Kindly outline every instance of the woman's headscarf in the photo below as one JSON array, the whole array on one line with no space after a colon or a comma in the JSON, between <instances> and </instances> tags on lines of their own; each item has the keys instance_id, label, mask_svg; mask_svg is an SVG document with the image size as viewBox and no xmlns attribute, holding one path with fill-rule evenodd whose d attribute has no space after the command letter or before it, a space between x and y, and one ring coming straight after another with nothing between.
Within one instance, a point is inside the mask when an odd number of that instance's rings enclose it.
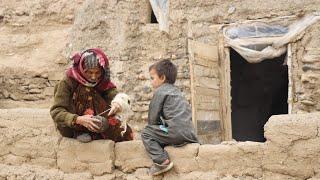
<instances>
[{"instance_id":1,"label":"woman's headscarf","mask_svg":"<svg viewBox=\"0 0 320 180\"><path fill-rule=\"evenodd\" d=\"M75 53L71 58L73 61L73 66L67 69L67 76L74 79L81 84L85 86L92 87L101 92L116 87L110 80L110 76L109 61L107 57L101 49L97 48L91 48L93 49L88 49L80 53ZM96 57L97 60L98 58L98 65L102 67L103 71L103 75L102 76L98 81L98 82L93 83L88 81L84 76L85 70L86 69L88 65L93 67L94 63L92 64L89 62L84 63L85 59L88 55L92 55L92 52Z\"/></svg>"}]
</instances>

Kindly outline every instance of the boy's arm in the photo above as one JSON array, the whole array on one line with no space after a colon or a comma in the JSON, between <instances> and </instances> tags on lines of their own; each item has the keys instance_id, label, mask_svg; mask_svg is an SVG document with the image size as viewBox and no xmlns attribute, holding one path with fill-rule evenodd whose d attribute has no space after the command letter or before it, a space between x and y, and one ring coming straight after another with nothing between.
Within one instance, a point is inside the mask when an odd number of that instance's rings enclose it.
<instances>
[{"instance_id":1,"label":"boy's arm","mask_svg":"<svg viewBox=\"0 0 320 180\"><path fill-rule=\"evenodd\" d=\"M149 106L148 119L148 124L151 125L157 125L161 124L160 116L162 113L163 109L163 105L166 98L166 96L162 94L156 93L152 99Z\"/></svg>"}]
</instances>

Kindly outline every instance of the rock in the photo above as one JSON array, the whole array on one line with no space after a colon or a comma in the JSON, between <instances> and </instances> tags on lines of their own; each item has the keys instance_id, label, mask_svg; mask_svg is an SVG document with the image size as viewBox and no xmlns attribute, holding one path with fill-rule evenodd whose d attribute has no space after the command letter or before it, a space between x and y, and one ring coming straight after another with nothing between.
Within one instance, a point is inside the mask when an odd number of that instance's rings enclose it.
<instances>
[{"instance_id":1,"label":"rock","mask_svg":"<svg viewBox=\"0 0 320 180\"><path fill-rule=\"evenodd\" d=\"M319 123L317 120L317 114L311 114L313 113L309 114L305 114L285 115L277 115L271 116L265 126L265 136L267 140L279 145L283 147L287 147L293 142L300 139L308 139L316 137L317 133L318 133L317 128L317 127ZM304 121L304 119L308 119L308 121Z\"/></svg>"},{"instance_id":2,"label":"rock","mask_svg":"<svg viewBox=\"0 0 320 180\"><path fill-rule=\"evenodd\" d=\"M73 180L80 180L78 179L85 180L92 180L92 175L89 173L69 173L64 174L64 179Z\"/></svg>"},{"instance_id":3,"label":"rock","mask_svg":"<svg viewBox=\"0 0 320 180\"><path fill-rule=\"evenodd\" d=\"M139 74L138 77L139 80L147 80L146 76L143 74Z\"/></svg>"},{"instance_id":4,"label":"rock","mask_svg":"<svg viewBox=\"0 0 320 180\"><path fill-rule=\"evenodd\" d=\"M9 155L5 155L3 158L3 161L0 162L10 165L20 165L27 161L27 158L26 158L22 156L16 156L11 154L7 154Z\"/></svg>"},{"instance_id":5,"label":"rock","mask_svg":"<svg viewBox=\"0 0 320 180\"><path fill-rule=\"evenodd\" d=\"M222 178L215 172L206 172L198 171L194 171L189 173L184 173L177 175L178 174L168 173L165 174L163 179L166 180L175 179L192 180L211 180L219 180Z\"/></svg>"},{"instance_id":6,"label":"rock","mask_svg":"<svg viewBox=\"0 0 320 180\"><path fill-rule=\"evenodd\" d=\"M301 103L308 106L312 106L316 105L316 103L312 101L308 100L304 100L302 101L301 102Z\"/></svg>"},{"instance_id":7,"label":"rock","mask_svg":"<svg viewBox=\"0 0 320 180\"><path fill-rule=\"evenodd\" d=\"M48 80L53 81L55 81L62 80L65 74L62 72L49 72L48 76Z\"/></svg>"},{"instance_id":8,"label":"rock","mask_svg":"<svg viewBox=\"0 0 320 180\"><path fill-rule=\"evenodd\" d=\"M315 63L319 61L319 56L317 55L311 55L305 54L301 60L303 63Z\"/></svg>"},{"instance_id":9,"label":"rock","mask_svg":"<svg viewBox=\"0 0 320 180\"><path fill-rule=\"evenodd\" d=\"M199 168L196 158L198 151L200 145L196 143L192 143L194 144L189 144L182 147L177 147L177 148L170 146L168 146L164 149L166 149L168 153L170 158L174 164L174 168L177 173L186 173L194 171L197 171Z\"/></svg>"},{"instance_id":10,"label":"rock","mask_svg":"<svg viewBox=\"0 0 320 180\"><path fill-rule=\"evenodd\" d=\"M62 171L70 173L75 172L89 171L91 173L95 175L100 175L106 173L112 173L113 169L113 162L115 158L114 153L114 142L109 140L98 140L87 143L83 143L79 142L75 139L63 138L60 143L57 155L57 160L58 166Z\"/></svg>"},{"instance_id":11,"label":"rock","mask_svg":"<svg viewBox=\"0 0 320 180\"><path fill-rule=\"evenodd\" d=\"M140 168L138 169L133 173L127 176L127 178L128 180L132 179L132 180L136 179L140 179L145 180L153 179L152 175L149 174L148 171L150 169L146 168Z\"/></svg>"},{"instance_id":12,"label":"rock","mask_svg":"<svg viewBox=\"0 0 320 180\"><path fill-rule=\"evenodd\" d=\"M29 87L27 86L21 85L23 86L18 87L19 90L24 92L27 93L28 93L28 91Z\"/></svg>"},{"instance_id":13,"label":"rock","mask_svg":"<svg viewBox=\"0 0 320 180\"><path fill-rule=\"evenodd\" d=\"M199 147L199 151L197 159L201 170L207 172L213 169L218 173L224 175L233 175L237 176L248 175L253 176L257 178L262 177L262 169L261 167L263 155L262 148L264 143L248 142L244 142L242 143L238 143L234 145L203 145Z\"/></svg>"},{"instance_id":14,"label":"rock","mask_svg":"<svg viewBox=\"0 0 320 180\"><path fill-rule=\"evenodd\" d=\"M58 141L58 137L52 136L43 136L39 134L40 135L33 135L35 136L21 138L20 140L15 142L11 145L10 152L14 154L19 156L32 158L34 159L42 157L55 159L57 148ZM29 132L32 133L36 133L34 132Z\"/></svg>"},{"instance_id":15,"label":"rock","mask_svg":"<svg viewBox=\"0 0 320 180\"><path fill-rule=\"evenodd\" d=\"M89 170L92 174L97 175L102 175L106 173L111 173L113 170L114 168L112 163L112 165L110 168L110 161L105 161L107 162L99 163L90 163L88 167ZM97 156L99 156L98 154Z\"/></svg>"},{"instance_id":16,"label":"rock","mask_svg":"<svg viewBox=\"0 0 320 180\"><path fill-rule=\"evenodd\" d=\"M268 172L267 170L264 175L263 179L268 180L282 180L286 179L291 180L298 180L299 178L294 177L283 174Z\"/></svg>"},{"instance_id":17,"label":"rock","mask_svg":"<svg viewBox=\"0 0 320 180\"><path fill-rule=\"evenodd\" d=\"M54 92L54 87L46 87L45 89L44 87L43 94L46 96L53 96Z\"/></svg>"},{"instance_id":18,"label":"rock","mask_svg":"<svg viewBox=\"0 0 320 180\"><path fill-rule=\"evenodd\" d=\"M40 89L30 89L29 92L31 94L39 94L43 91Z\"/></svg>"},{"instance_id":19,"label":"rock","mask_svg":"<svg viewBox=\"0 0 320 180\"><path fill-rule=\"evenodd\" d=\"M145 121L148 119L148 113L146 112L144 112L141 117L142 120Z\"/></svg>"},{"instance_id":20,"label":"rock","mask_svg":"<svg viewBox=\"0 0 320 180\"><path fill-rule=\"evenodd\" d=\"M2 90L2 93L5 98L9 98L10 96L9 92L6 90Z\"/></svg>"},{"instance_id":21,"label":"rock","mask_svg":"<svg viewBox=\"0 0 320 180\"><path fill-rule=\"evenodd\" d=\"M228 13L229 15L234 13L236 11L236 7L232 6L230 6L228 10Z\"/></svg>"},{"instance_id":22,"label":"rock","mask_svg":"<svg viewBox=\"0 0 320 180\"><path fill-rule=\"evenodd\" d=\"M40 77L43 78L47 79L48 77L48 73L43 73L43 75L42 73Z\"/></svg>"},{"instance_id":23,"label":"rock","mask_svg":"<svg viewBox=\"0 0 320 180\"><path fill-rule=\"evenodd\" d=\"M28 101L35 101L39 99L37 96L30 94L26 94L28 95L24 95L22 99Z\"/></svg>"},{"instance_id":24,"label":"rock","mask_svg":"<svg viewBox=\"0 0 320 180\"><path fill-rule=\"evenodd\" d=\"M271 117L265 126L265 134L267 141L265 151L265 157L263 160L263 168L267 171L275 173L275 177L282 177L276 174L287 174L286 175L301 179L312 177L314 173L314 167L318 167L317 162L320 160L318 154L320 147L318 146L320 139L318 136L318 127L320 126L319 113L309 113L307 114L281 115Z\"/></svg>"},{"instance_id":25,"label":"rock","mask_svg":"<svg viewBox=\"0 0 320 180\"><path fill-rule=\"evenodd\" d=\"M13 100L19 101L17 100L21 99L20 96L21 95L13 94L9 94L9 97Z\"/></svg>"},{"instance_id":26,"label":"rock","mask_svg":"<svg viewBox=\"0 0 320 180\"><path fill-rule=\"evenodd\" d=\"M319 81L319 75L315 74L311 74L309 73L307 74L302 74L301 77L301 82L306 83L310 83L314 84L317 83L318 79Z\"/></svg>"},{"instance_id":27,"label":"rock","mask_svg":"<svg viewBox=\"0 0 320 180\"><path fill-rule=\"evenodd\" d=\"M42 167L29 165L25 165L25 164L17 166L12 166L1 164L0 165L0 179L5 176L5 179L51 179L64 180L64 173L56 169L46 169Z\"/></svg>"},{"instance_id":28,"label":"rock","mask_svg":"<svg viewBox=\"0 0 320 180\"><path fill-rule=\"evenodd\" d=\"M33 165L37 165L42 167L55 168L57 167L56 159L55 157L53 158L38 157L34 159L31 159L29 163Z\"/></svg>"},{"instance_id":29,"label":"rock","mask_svg":"<svg viewBox=\"0 0 320 180\"><path fill-rule=\"evenodd\" d=\"M67 61L69 60L63 57L60 57L58 58L54 61L55 63L60 65L64 65L68 64L69 61ZM47 76L48 78L48 75Z\"/></svg>"},{"instance_id":30,"label":"rock","mask_svg":"<svg viewBox=\"0 0 320 180\"><path fill-rule=\"evenodd\" d=\"M146 94L153 92L152 91L151 87L149 86L144 86L143 88L143 92Z\"/></svg>"},{"instance_id":31,"label":"rock","mask_svg":"<svg viewBox=\"0 0 320 180\"><path fill-rule=\"evenodd\" d=\"M115 150L116 159L114 164L124 172L132 172L137 169L140 168L149 167L153 164L150 158L147 154L143 145L142 141L128 141L124 142L116 143Z\"/></svg>"},{"instance_id":32,"label":"rock","mask_svg":"<svg viewBox=\"0 0 320 180\"><path fill-rule=\"evenodd\" d=\"M116 174L114 173L112 174L106 174L102 176L96 176L95 175L94 180L115 180L116 178Z\"/></svg>"},{"instance_id":33,"label":"rock","mask_svg":"<svg viewBox=\"0 0 320 180\"><path fill-rule=\"evenodd\" d=\"M138 112L144 112L148 111L149 107L150 106L144 105L145 106L141 105L136 105L138 106L133 106L132 109L133 111Z\"/></svg>"}]
</instances>

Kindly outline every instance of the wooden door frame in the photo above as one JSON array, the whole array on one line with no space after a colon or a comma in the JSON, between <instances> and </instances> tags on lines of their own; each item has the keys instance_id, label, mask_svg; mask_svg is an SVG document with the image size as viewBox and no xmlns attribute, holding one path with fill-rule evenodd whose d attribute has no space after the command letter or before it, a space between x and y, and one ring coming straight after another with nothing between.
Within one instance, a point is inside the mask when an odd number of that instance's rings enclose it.
<instances>
[{"instance_id":1,"label":"wooden door frame","mask_svg":"<svg viewBox=\"0 0 320 180\"><path fill-rule=\"evenodd\" d=\"M221 85L220 89L221 107L221 111L220 109L221 116L223 139L227 141L232 139L232 127L231 110L232 112L231 105L231 99L232 101L231 91L230 60L230 47L225 43L223 33L222 35L222 31L219 36L219 57L220 71ZM294 94L293 66L292 51L295 51L291 44L287 44L287 54L288 78L288 100L287 98L288 106L288 114L292 114L293 104L295 99Z\"/></svg>"},{"instance_id":2,"label":"wooden door frame","mask_svg":"<svg viewBox=\"0 0 320 180\"><path fill-rule=\"evenodd\" d=\"M231 112L231 88L230 81L231 83L230 70L230 59L229 48L225 43L223 34L221 29L218 40L219 57L220 75L220 97L221 107L220 111L221 121L222 123L221 128L222 136L223 140L228 141L232 140L232 133Z\"/></svg>"}]
</instances>

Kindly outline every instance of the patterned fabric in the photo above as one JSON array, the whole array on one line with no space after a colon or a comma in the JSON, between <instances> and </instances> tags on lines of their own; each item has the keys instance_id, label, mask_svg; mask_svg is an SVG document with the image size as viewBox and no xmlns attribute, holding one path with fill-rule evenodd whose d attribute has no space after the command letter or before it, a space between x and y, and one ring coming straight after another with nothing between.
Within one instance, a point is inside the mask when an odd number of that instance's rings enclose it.
<instances>
[{"instance_id":1,"label":"patterned fabric","mask_svg":"<svg viewBox=\"0 0 320 180\"><path fill-rule=\"evenodd\" d=\"M79 85L75 90L73 94L72 100L72 104L75 106L76 114L81 115L96 115L111 107L107 103L94 88L87 87L83 85L79 84ZM132 130L128 125L126 133L122 137L121 132L124 128L120 128L121 122L114 117L108 117L106 113L100 116L102 116L109 120L107 121L109 126L105 132L101 133L95 133L90 131L84 127L80 125L76 125L75 129L74 137L80 134L85 133L89 133L93 140L100 139L109 139L117 142L133 140L133 134Z\"/></svg>"},{"instance_id":2,"label":"patterned fabric","mask_svg":"<svg viewBox=\"0 0 320 180\"><path fill-rule=\"evenodd\" d=\"M100 92L104 91L111 88L114 88L115 86L110 80L110 76L109 61L107 57L102 50L97 48L92 48L94 49L88 49L81 53L77 53L72 56L71 58L73 61L73 66L69 68L68 69L66 73L68 77L75 79L76 81L85 86L90 87L94 87ZM89 82L84 76L85 64L84 65L85 58L88 53L94 53L99 62L99 66L103 67L104 73L103 77L98 81L99 82L93 83Z\"/></svg>"},{"instance_id":3,"label":"patterned fabric","mask_svg":"<svg viewBox=\"0 0 320 180\"><path fill-rule=\"evenodd\" d=\"M93 52L86 52L83 54L84 58L84 65L85 67L83 68L88 69L95 68L100 66L99 64L99 60Z\"/></svg>"}]
</instances>

